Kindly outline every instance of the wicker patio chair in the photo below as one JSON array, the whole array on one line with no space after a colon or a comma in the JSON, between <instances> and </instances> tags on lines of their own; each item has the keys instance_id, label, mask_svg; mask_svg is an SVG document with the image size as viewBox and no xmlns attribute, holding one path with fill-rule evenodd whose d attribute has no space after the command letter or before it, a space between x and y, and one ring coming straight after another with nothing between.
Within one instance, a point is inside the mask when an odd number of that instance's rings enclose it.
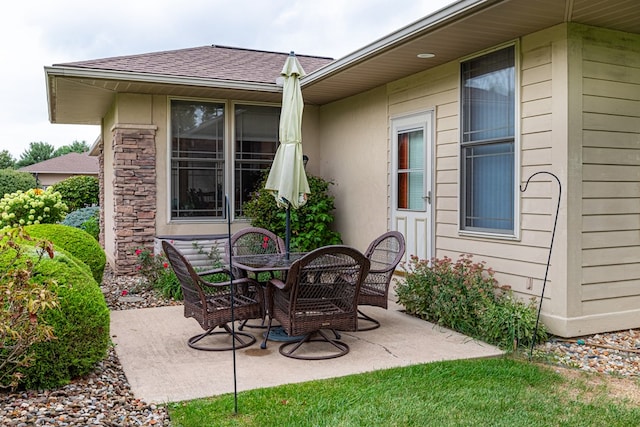
<instances>
[{"instance_id":1,"label":"wicker patio chair","mask_svg":"<svg viewBox=\"0 0 640 427\"><path fill-rule=\"evenodd\" d=\"M234 256L261 254L283 253L285 249L285 244L283 240L274 233L267 229L256 227L249 227L240 230L232 235L230 239L229 244L225 246L225 259L228 264L229 259ZM231 271L236 279L245 278L249 277L249 273L235 267L231 267ZM263 328L265 327L265 314L263 311L262 318L262 323L258 325L247 324L248 318L238 327L241 331L245 326ZM250 292L256 293L260 290L250 288ZM254 276L253 279L258 280L259 278Z\"/></svg>"},{"instance_id":2,"label":"wicker patio chair","mask_svg":"<svg viewBox=\"0 0 640 427\"><path fill-rule=\"evenodd\" d=\"M236 256L261 254L284 253L285 248L285 244L282 238L278 237L275 233L263 228L253 227L249 227L240 230L231 236L229 244L225 246L225 253L226 261L229 261L230 256ZM235 278L247 277L247 272L234 268L232 271Z\"/></svg>"},{"instance_id":3,"label":"wicker patio chair","mask_svg":"<svg viewBox=\"0 0 640 427\"><path fill-rule=\"evenodd\" d=\"M211 283L202 278L211 274L224 274L229 278L230 272L224 269L219 269L196 272L188 260L169 242L163 241L162 246L167 258L181 285L184 301L184 314L185 318L194 317L205 331L188 339L188 345L196 350L221 351L247 347L255 343L256 339L252 334L234 331L228 324L233 320L240 321L262 317L261 295L250 295L243 291L255 282L248 278L233 279L233 284L229 281L218 283ZM200 341L204 338L216 335L223 335L228 338L223 340L217 338L213 344L203 345ZM232 308L232 291L233 293L233 311ZM222 330L214 331L216 327Z\"/></svg>"},{"instance_id":4,"label":"wicker patio chair","mask_svg":"<svg viewBox=\"0 0 640 427\"><path fill-rule=\"evenodd\" d=\"M391 279L397 266L402 259L405 251L405 241L403 236L400 232L394 231L390 231L383 234L371 242L365 254L371 264L369 272L361 285L357 304L362 305L377 306L386 309L388 308L388 296ZM381 325L379 321L365 314L359 308L358 312L360 321L369 322L369 326L361 327L359 322L358 330L363 331L375 329Z\"/></svg>"},{"instance_id":5,"label":"wicker patio chair","mask_svg":"<svg viewBox=\"0 0 640 427\"><path fill-rule=\"evenodd\" d=\"M285 356L299 359L312 360L327 359L342 356L349 352L349 346L340 340L339 330L355 331L357 327L357 297L362 280L368 271L370 263L362 253L348 246L336 245L316 249L293 263L287 274L286 282L276 278L270 280L268 290L271 303L269 325L261 348L265 348L272 321L277 320L289 337L301 336L301 340L286 342L280 345L279 352ZM328 344L320 350L315 342L324 342ZM325 330L331 330L334 334L328 334Z\"/></svg>"}]
</instances>

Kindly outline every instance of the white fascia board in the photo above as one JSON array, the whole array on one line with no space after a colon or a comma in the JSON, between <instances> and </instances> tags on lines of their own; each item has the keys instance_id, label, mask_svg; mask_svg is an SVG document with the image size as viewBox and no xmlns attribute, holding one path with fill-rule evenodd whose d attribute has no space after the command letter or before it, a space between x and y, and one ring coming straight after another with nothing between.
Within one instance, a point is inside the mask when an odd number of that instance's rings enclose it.
<instances>
[{"instance_id":1,"label":"white fascia board","mask_svg":"<svg viewBox=\"0 0 640 427\"><path fill-rule=\"evenodd\" d=\"M282 88L270 83L261 83L203 78L171 76L160 74L128 72L105 70L99 70L83 68L63 66L49 66L44 69L49 87L49 77L69 77L127 81L162 84L183 85L224 89L256 91L277 93L282 92Z\"/></svg>"}]
</instances>

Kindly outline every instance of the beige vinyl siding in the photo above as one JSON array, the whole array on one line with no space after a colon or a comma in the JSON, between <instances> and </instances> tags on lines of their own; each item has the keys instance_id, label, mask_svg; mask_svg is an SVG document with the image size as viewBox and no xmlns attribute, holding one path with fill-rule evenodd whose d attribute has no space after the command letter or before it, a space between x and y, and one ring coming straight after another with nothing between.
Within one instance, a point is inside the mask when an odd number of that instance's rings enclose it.
<instances>
[{"instance_id":1,"label":"beige vinyl siding","mask_svg":"<svg viewBox=\"0 0 640 427\"><path fill-rule=\"evenodd\" d=\"M583 110L583 183L582 284L583 316L596 315L627 310L637 310L640 306L640 36L587 27L576 27L582 32ZM638 325L634 324L620 324L620 328Z\"/></svg>"},{"instance_id":2,"label":"beige vinyl siding","mask_svg":"<svg viewBox=\"0 0 640 427\"><path fill-rule=\"evenodd\" d=\"M435 113L434 189L435 193L435 257L449 256L456 260L463 253L473 254L476 261L486 261L487 265L495 270L497 279L502 283L511 285L514 290L526 297L540 294L546 266L557 193L548 179L531 184L522 200L521 232L519 240L496 239L464 235L459 233L459 120L459 61L451 63L426 71L388 85L390 117L422 110L433 109ZM551 38L559 33L553 32L541 37L532 37L530 42L523 42L521 52L520 92L522 101L520 108L521 120L520 157L522 178L540 170L549 170L552 160L550 135L552 128L552 101ZM527 289L527 281L533 279L533 289Z\"/></svg>"}]
</instances>

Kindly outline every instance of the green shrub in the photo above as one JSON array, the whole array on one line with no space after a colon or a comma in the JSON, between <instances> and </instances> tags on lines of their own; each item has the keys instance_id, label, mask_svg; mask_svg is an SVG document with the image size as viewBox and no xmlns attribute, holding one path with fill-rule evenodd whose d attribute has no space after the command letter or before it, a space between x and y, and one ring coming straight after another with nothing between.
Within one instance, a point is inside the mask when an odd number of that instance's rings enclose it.
<instances>
[{"instance_id":1,"label":"green shrub","mask_svg":"<svg viewBox=\"0 0 640 427\"><path fill-rule=\"evenodd\" d=\"M8 168L6 169L0 169L0 197L19 191L26 191L34 188L38 185L35 178L31 173L18 171Z\"/></svg>"},{"instance_id":2,"label":"green shrub","mask_svg":"<svg viewBox=\"0 0 640 427\"><path fill-rule=\"evenodd\" d=\"M399 281L396 286L398 302L403 305L408 313L449 328L464 334L504 348L512 348L514 341L519 346L525 346L529 344L535 328L536 312L535 307L521 303L514 298L508 287L499 287L491 269L485 268L485 263L473 263L471 255L463 255L454 263L451 258L433 259L430 263L413 256L404 267L407 273L404 281ZM545 337L544 327L540 327L539 337Z\"/></svg>"},{"instance_id":3,"label":"green shrub","mask_svg":"<svg viewBox=\"0 0 640 427\"><path fill-rule=\"evenodd\" d=\"M93 237L83 230L70 226L59 224L39 224L25 227L25 230L32 236L49 240L58 248L65 250L88 266L95 281L101 283L106 262L106 256L104 251L98 242Z\"/></svg>"},{"instance_id":4,"label":"green shrub","mask_svg":"<svg viewBox=\"0 0 640 427\"><path fill-rule=\"evenodd\" d=\"M53 258L42 258L34 246L26 245L17 265L18 269L40 259L33 269L32 279L36 282L44 284L54 277L56 284L52 287L59 300L59 308L47 309L38 316L39 321L53 328L54 340L36 343L31 346L33 361L29 366L19 368L21 376L20 385L26 388L51 388L64 385L74 378L89 373L99 361L105 357L110 341L109 336L109 311L99 286L78 260L57 250ZM15 254L5 253L0 256L0 269L4 271L15 258Z\"/></svg>"},{"instance_id":5,"label":"green shrub","mask_svg":"<svg viewBox=\"0 0 640 427\"><path fill-rule=\"evenodd\" d=\"M68 213L61 223L70 226L81 229L92 235L97 240L99 240L99 219L100 207L96 206L79 209Z\"/></svg>"},{"instance_id":6,"label":"green shrub","mask_svg":"<svg viewBox=\"0 0 640 427\"><path fill-rule=\"evenodd\" d=\"M99 241L100 228L99 224L99 220L95 215L83 223L80 228L86 232L90 235L97 241Z\"/></svg>"},{"instance_id":7,"label":"green shrub","mask_svg":"<svg viewBox=\"0 0 640 427\"><path fill-rule=\"evenodd\" d=\"M513 296L512 290L507 290L495 304L489 305L480 320L481 335L485 341L506 349L511 349L515 350L520 347L528 347L534 342L535 326L537 319L537 308L535 298L533 298L526 303ZM548 340L548 334L545 326L540 322L535 339L536 344Z\"/></svg>"},{"instance_id":8,"label":"green shrub","mask_svg":"<svg viewBox=\"0 0 640 427\"><path fill-rule=\"evenodd\" d=\"M182 300L183 298L181 286L164 253L155 254L150 250L146 248L139 248L134 251L137 258L136 270L144 277L148 286L157 290L166 298L171 298L177 300Z\"/></svg>"},{"instance_id":9,"label":"green shrub","mask_svg":"<svg viewBox=\"0 0 640 427\"><path fill-rule=\"evenodd\" d=\"M63 219L68 210L67 206L62 202L60 193L54 191L50 187L45 190L37 189L31 189L24 192L19 190L0 199L0 229L7 227L15 227L34 224L51 224L56 223Z\"/></svg>"},{"instance_id":10,"label":"green shrub","mask_svg":"<svg viewBox=\"0 0 640 427\"><path fill-rule=\"evenodd\" d=\"M307 252L322 246L342 243L340 233L332 231L330 227L334 220L333 211L335 210L334 197L328 194L328 188L331 183L315 176L307 175L311 193L308 196L307 203L297 210L293 209L290 212L291 236L290 245L292 251ZM255 192L251 196L249 201L243 205L244 215L250 219L253 226L268 229L284 239L286 230L286 213L285 209L278 208L274 196L264 189L268 173L267 169Z\"/></svg>"},{"instance_id":11,"label":"green shrub","mask_svg":"<svg viewBox=\"0 0 640 427\"><path fill-rule=\"evenodd\" d=\"M49 341L55 338L52 327L38 320L43 311L59 308L58 296L53 290L54 282L50 279L41 284L32 279L32 273L39 260L22 263L25 246L20 246L18 242L30 238L20 229L14 229L0 234L0 259L6 259L5 267L0 274L0 308L0 344L0 388L17 388L23 377L18 368L32 365L35 359L32 346L37 343ZM43 241L37 244L40 257L54 254L51 244Z\"/></svg>"},{"instance_id":12,"label":"green shrub","mask_svg":"<svg viewBox=\"0 0 640 427\"><path fill-rule=\"evenodd\" d=\"M80 175L70 177L53 185L54 191L60 192L62 196L62 200L68 207L72 211L93 205L99 204L99 181L97 177Z\"/></svg>"}]
</instances>

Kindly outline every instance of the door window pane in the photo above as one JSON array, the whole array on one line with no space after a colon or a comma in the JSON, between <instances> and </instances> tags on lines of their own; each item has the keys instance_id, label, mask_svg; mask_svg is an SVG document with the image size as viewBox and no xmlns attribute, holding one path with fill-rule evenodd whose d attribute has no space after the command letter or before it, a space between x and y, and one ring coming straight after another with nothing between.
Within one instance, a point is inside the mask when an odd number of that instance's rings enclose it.
<instances>
[{"instance_id":1,"label":"door window pane","mask_svg":"<svg viewBox=\"0 0 640 427\"><path fill-rule=\"evenodd\" d=\"M424 173L425 157L424 144L424 130L416 130L398 133L397 138L398 141L397 192L398 209L418 210L422 211L425 209L424 192L425 178Z\"/></svg>"}]
</instances>

